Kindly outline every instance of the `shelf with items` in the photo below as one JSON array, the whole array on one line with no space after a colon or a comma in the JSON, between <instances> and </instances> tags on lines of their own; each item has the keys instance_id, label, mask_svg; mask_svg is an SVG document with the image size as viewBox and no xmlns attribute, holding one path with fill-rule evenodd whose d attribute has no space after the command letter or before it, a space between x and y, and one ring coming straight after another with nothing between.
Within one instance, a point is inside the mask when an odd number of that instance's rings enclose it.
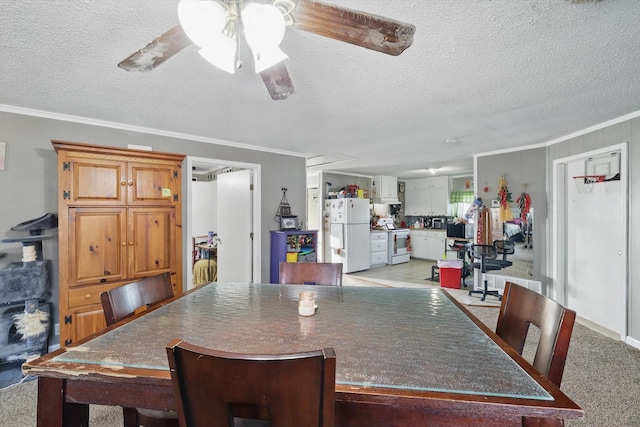
<instances>
[{"instance_id":1,"label":"shelf with items","mask_svg":"<svg viewBox=\"0 0 640 427\"><path fill-rule=\"evenodd\" d=\"M279 283L279 266L280 262L317 262L317 230L271 230L271 253L270 276L270 283Z\"/></svg>"},{"instance_id":2,"label":"shelf with items","mask_svg":"<svg viewBox=\"0 0 640 427\"><path fill-rule=\"evenodd\" d=\"M213 241L209 241L209 236L196 236L192 238L192 245L193 249L192 254L192 267L195 266L196 262L202 259L209 259L217 257L217 244Z\"/></svg>"}]
</instances>

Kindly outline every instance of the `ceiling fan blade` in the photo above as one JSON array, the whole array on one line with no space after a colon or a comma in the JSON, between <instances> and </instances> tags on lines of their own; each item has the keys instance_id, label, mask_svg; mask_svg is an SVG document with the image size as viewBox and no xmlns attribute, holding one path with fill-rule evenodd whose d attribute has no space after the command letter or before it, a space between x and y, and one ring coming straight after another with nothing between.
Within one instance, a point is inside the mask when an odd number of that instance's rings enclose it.
<instances>
[{"instance_id":1,"label":"ceiling fan blade","mask_svg":"<svg viewBox=\"0 0 640 427\"><path fill-rule=\"evenodd\" d=\"M283 61L261 72L260 73L263 81L273 100L283 100L288 98L291 94L295 93L295 90L287 68Z\"/></svg>"},{"instance_id":2,"label":"ceiling fan blade","mask_svg":"<svg viewBox=\"0 0 640 427\"><path fill-rule=\"evenodd\" d=\"M152 70L193 43L185 33L180 25L175 26L158 37L141 49L134 53L118 64L119 67L128 71L140 71L144 72Z\"/></svg>"},{"instance_id":3,"label":"ceiling fan blade","mask_svg":"<svg viewBox=\"0 0 640 427\"><path fill-rule=\"evenodd\" d=\"M298 0L290 15L293 19L293 25L297 28L316 34L374 50L387 54L396 56L400 54L412 44L415 31L414 25L359 11L311 0Z\"/></svg>"}]
</instances>

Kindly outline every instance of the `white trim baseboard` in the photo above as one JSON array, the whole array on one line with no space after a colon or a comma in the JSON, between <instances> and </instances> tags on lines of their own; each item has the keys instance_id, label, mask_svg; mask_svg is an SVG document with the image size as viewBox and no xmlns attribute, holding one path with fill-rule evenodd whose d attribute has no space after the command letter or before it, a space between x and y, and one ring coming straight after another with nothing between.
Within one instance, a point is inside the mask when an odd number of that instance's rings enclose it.
<instances>
[{"instance_id":1,"label":"white trim baseboard","mask_svg":"<svg viewBox=\"0 0 640 427\"><path fill-rule=\"evenodd\" d=\"M629 336L627 336L625 342L629 345L638 349L640 349L640 341L633 338Z\"/></svg>"}]
</instances>

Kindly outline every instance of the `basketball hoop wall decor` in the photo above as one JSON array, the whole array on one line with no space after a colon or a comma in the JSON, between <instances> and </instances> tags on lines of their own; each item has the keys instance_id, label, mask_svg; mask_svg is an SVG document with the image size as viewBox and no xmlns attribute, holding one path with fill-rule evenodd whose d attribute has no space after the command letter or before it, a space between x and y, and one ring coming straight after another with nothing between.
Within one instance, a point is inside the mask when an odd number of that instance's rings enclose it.
<instances>
[{"instance_id":1,"label":"basketball hoop wall decor","mask_svg":"<svg viewBox=\"0 0 640 427\"><path fill-rule=\"evenodd\" d=\"M580 176L575 176L573 177L578 193L588 193L592 192L595 184L605 182L605 175L582 175Z\"/></svg>"}]
</instances>

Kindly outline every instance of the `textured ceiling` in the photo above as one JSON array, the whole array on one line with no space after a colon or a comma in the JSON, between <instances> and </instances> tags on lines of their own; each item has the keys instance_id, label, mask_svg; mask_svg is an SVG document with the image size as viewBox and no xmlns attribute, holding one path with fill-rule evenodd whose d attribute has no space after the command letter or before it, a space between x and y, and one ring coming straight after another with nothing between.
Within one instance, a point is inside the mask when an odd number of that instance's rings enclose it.
<instances>
[{"instance_id":1,"label":"textured ceiling","mask_svg":"<svg viewBox=\"0 0 640 427\"><path fill-rule=\"evenodd\" d=\"M331 170L371 175L386 174L407 178L424 175L424 169L439 168L440 175L470 172L473 154L546 142L633 112L640 110L640 2L635 0L604 0L600 2L574 2L566 0L397 0L331 0L336 4L408 22L417 26L414 44L397 58L289 28L281 47L291 58L286 62L297 92L285 101L272 101L259 76L253 74L251 60L233 76L217 70L201 59L193 45L149 73L128 72L116 67L120 61L177 23L177 0L0 0L0 101L1 105L33 109L156 129L258 147L314 155L334 154L353 159L326 167ZM446 144L446 139L456 139L458 144Z\"/></svg>"}]
</instances>

